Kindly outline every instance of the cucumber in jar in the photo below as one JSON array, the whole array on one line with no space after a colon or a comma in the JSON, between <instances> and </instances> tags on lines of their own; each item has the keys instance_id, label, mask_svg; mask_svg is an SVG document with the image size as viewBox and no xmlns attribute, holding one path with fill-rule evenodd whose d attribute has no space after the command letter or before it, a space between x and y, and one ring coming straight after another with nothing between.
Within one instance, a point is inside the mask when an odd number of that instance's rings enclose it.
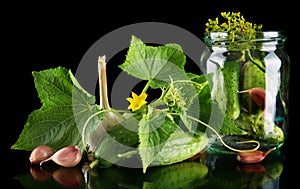
<instances>
[{"instance_id":1,"label":"cucumber in jar","mask_svg":"<svg viewBox=\"0 0 300 189\"><path fill-rule=\"evenodd\" d=\"M255 62L250 60L247 61L244 65L242 70L241 89L239 90L243 91L251 89L260 87L261 88L266 88L266 82L263 62L255 58ZM253 100L252 101L248 93L241 93L241 105L249 112L254 113L258 113L256 112L261 109L260 108Z\"/></svg>"},{"instance_id":2,"label":"cucumber in jar","mask_svg":"<svg viewBox=\"0 0 300 189\"><path fill-rule=\"evenodd\" d=\"M216 100L219 105L220 109L224 111L232 120L234 120L238 118L241 110L240 106L239 97L239 92L238 94L239 89L240 67L238 62L234 61L226 61L225 63L224 61L224 66L220 68L217 72L217 80L215 84L217 89L216 90Z\"/></svg>"}]
</instances>

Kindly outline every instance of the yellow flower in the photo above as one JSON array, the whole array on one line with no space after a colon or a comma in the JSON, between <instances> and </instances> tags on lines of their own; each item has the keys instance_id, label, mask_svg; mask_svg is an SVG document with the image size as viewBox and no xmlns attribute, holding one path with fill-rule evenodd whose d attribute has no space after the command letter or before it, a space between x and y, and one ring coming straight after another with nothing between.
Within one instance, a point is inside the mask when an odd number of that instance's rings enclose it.
<instances>
[{"instance_id":1,"label":"yellow flower","mask_svg":"<svg viewBox=\"0 0 300 189\"><path fill-rule=\"evenodd\" d=\"M147 99L147 94L145 93L140 94L139 96L133 92L132 93L132 97L134 98L125 98L130 102L130 106L129 104L128 109L132 109L132 111L134 111L139 109L148 102L145 101L146 97Z\"/></svg>"}]
</instances>

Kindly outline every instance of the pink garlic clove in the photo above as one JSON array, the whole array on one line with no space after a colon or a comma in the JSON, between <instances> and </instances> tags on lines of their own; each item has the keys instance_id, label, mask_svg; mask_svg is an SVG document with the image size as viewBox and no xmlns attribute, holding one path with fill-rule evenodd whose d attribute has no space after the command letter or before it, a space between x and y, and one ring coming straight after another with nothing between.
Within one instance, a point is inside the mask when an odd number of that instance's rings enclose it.
<instances>
[{"instance_id":1,"label":"pink garlic clove","mask_svg":"<svg viewBox=\"0 0 300 189\"><path fill-rule=\"evenodd\" d=\"M55 152L52 156L45 160L40 163L40 166L44 163L51 160L57 164L64 167L73 167L77 165L81 160L82 158L82 154L79 147L77 146L67 146L69 147L65 147Z\"/></svg>"},{"instance_id":2,"label":"pink garlic clove","mask_svg":"<svg viewBox=\"0 0 300 189\"><path fill-rule=\"evenodd\" d=\"M239 152L237 155L236 159L241 162L244 163L258 163L262 161L270 152L276 149L275 147L273 148L272 148L265 152L258 150L247 152Z\"/></svg>"},{"instance_id":3,"label":"pink garlic clove","mask_svg":"<svg viewBox=\"0 0 300 189\"><path fill-rule=\"evenodd\" d=\"M262 109L266 108L265 107L265 104L266 92L264 88L259 87L255 87L255 88L248 89L243 91L240 91L240 93L248 93L251 99L253 99L254 102Z\"/></svg>"},{"instance_id":4,"label":"pink garlic clove","mask_svg":"<svg viewBox=\"0 0 300 189\"><path fill-rule=\"evenodd\" d=\"M40 162L45 160L52 156L55 152L55 150L54 150L50 147L46 145L42 145L38 146L34 149L32 151L30 155L29 159L32 164L40 164Z\"/></svg>"}]
</instances>

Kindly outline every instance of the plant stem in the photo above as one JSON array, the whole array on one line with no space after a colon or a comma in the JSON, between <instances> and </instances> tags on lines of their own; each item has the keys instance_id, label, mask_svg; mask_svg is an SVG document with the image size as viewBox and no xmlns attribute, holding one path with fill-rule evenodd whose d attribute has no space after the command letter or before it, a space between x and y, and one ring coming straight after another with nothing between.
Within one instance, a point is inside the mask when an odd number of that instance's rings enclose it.
<instances>
[{"instance_id":1,"label":"plant stem","mask_svg":"<svg viewBox=\"0 0 300 189\"><path fill-rule=\"evenodd\" d=\"M138 150L131 150L133 151L129 151L121 154L118 154L118 157L124 158L128 158L134 155L137 155L138 154Z\"/></svg>"},{"instance_id":2,"label":"plant stem","mask_svg":"<svg viewBox=\"0 0 300 189\"><path fill-rule=\"evenodd\" d=\"M260 65L258 65L260 64L256 62L256 61L252 56L250 51L248 50L247 49L247 54L250 59L261 71L265 72L265 68Z\"/></svg>"},{"instance_id":3,"label":"plant stem","mask_svg":"<svg viewBox=\"0 0 300 189\"><path fill-rule=\"evenodd\" d=\"M223 145L227 148L233 151L238 152L248 152L257 150L260 146L260 143L257 141L253 140L238 142L236 143L255 143L258 145L255 148L251 149L242 150L236 149L227 145L223 140L220 135L219 135L217 131L215 131L212 127L196 118L186 115L184 115L188 118L198 122L205 126L214 132L220 140Z\"/></svg>"},{"instance_id":4,"label":"plant stem","mask_svg":"<svg viewBox=\"0 0 300 189\"><path fill-rule=\"evenodd\" d=\"M177 80L173 82L176 83L189 83L197 85L201 88L199 89L202 90L205 86L209 84L208 81L206 81L202 83L198 83L194 81L188 80Z\"/></svg>"},{"instance_id":5,"label":"plant stem","mask_svg":"<svg viewBox=\"0 0 300 189\"><path fill-rule=\"evenodd\" d=\"M83 127L82 132L82 143L85 150L86 152L87 150L87 144L85 142L85 131L89 121L94 117L99 114L102 113L110 111L111 110L102 110L100 111L99 111L91 115L86 121Z\"/></svg>"},{"instance_id":6,"label":"plant stem","mask_svg":"<svg viewBox=\"0 0 300 189\"><path fill-rule=\"evenodd\" d=\"M280 88L279 94L280 100L282 104L284 111L285 114L288 114L288 110L287 109L286 104L282 96L281 90Z\"/></svg>"},{"instance_id":7,"label":"plant stem","mask_svg":"<svg viewBox=\"0 0 300 189\"><path fill-rule=\"evenodd\" d=\"M148 81L142 91L141 94L146 93L146 92L150 85L150 82L153 80L148 80Z\"/></svg>"}]
</instances>

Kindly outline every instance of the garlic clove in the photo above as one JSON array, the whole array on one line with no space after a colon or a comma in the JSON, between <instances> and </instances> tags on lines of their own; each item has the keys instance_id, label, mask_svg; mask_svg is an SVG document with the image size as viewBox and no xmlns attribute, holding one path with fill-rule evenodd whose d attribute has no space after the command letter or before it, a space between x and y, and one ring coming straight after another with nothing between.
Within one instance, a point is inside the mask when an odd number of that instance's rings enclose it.
<instances>
[{"instance_id":1,"label":"garlic clove","mask_svg":"<svg viewBox=\"0 0 300 189\"><path fill-rule=\"evenodd\" d=\"M79 147L77 146L69 146L62 148L54 153L52 156L45 160L40 163L40 166L44 163L51 160L57 164L64 167L73 167L77 165L81 160L82 158L82 154Z\"/></svg>"},{"instance_id":2,"label":"garlic clove","mask_svg":"<svg viewBox=\"0 0 300 189\"><path fill-rule=\"evenodd\" d=\"M32 164L40 164L40 162L45 160L52 156L55 152L55 150L54 150L50 147L46 145L40 145L33 149L30 155L29 159Z\"/></svg>"},{"instance_id":3,"label":"garlic clove","mask_svg":"<svg viewBox=\"0 0 300 189\"><path fill-rule=\"evenodd\" d=\"M107 83L106 66L106 57L105 55L103 56L99 56L98 61L98 65L99 85L100 103L100 109L106 109L106 110L110 109L110 106L108 100Z\"/></svg>"},{"instance_id":4,"label":"garlic clove","mask_svg":"<svg viewBox=\"0 0 300 189\"><path fill-rule=\"evenodd\" d=\"M89 151L93 151L105 133L110 130L119 123L121 122L121 118L113 112L105 112L103 119L95 131L90 134L88 141ZM111 109L108 98L108 93L107 89L108 89L107 85L106 60L106 56L104 55L98 57L98 64L99 86L100 104L99 106L101 110L109 110Z\"/></svg>"},{"instance_id":5,"label":"garlic clove","mask_svg":"<svg viewBox=\"0 0 300 189\"><path fill-rule=\"evenodd\" d=\"M243 163L258 163L265 159L266 156L272 151L276 149L275 147L273 148L272 148L264 152L259 150L252 151L248 152L239 152L236 157L237 160Z\"/></svg>"},{"instance_id":6,"label":"garlic clove","mask_svg":"<svg viewBox=\"0 0 300 189\"><path fill-rule=\"evenodd\" d=\"M108 90L107 84L106 65L106 57L105 55L103 56L99 56L98 63L99 83L100 104L100 109L106 110L110 110L111 108L108 99L108 95L107 88ZM120 117L118 117L115 113L111 112L106 112L104 116L102 125L106 131L109 131L110 130L121 121Z\"/></svg>"},{"instance_id":7,"label":"garlic clove","mask_svg":"<svg viewBox=\"0 0 300 189\"><path fill-rule=\"evenodd\" d=\"M241 154L238 154L237 156L237 160L244 163L256 163L261 162L264 158L264 156L262 154L252 153L243 154L245 153Z\"/></svg>"},{"instance_id":8,"label":"garlic clove","mask_svg":"<svg viewBox=\"0 0 300 189\"><path fill-rule=\"evenodd\" d=\"M268 101L267 105L268 104L271 105L273 103L271 94L263 88L259 87L256 87L242 91L238 92L241 93L248 93L250 97L260 108L264 110L265 109L266 101Z\"/></svg>"}]
</instances>

